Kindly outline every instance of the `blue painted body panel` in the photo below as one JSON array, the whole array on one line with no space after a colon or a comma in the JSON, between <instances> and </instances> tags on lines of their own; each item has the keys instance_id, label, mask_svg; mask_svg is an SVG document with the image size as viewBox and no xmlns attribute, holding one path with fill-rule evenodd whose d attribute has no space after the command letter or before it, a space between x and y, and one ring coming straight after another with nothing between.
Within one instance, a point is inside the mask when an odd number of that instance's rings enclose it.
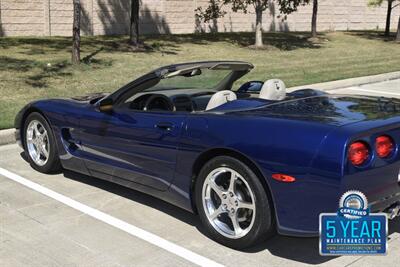
<instances>
[{"instance_id":1,"label":"blue painted body panel","mask_svg":"<svg viewBox=\"0 0 400 267\"><path fill-rule=\"evenodd\" d=\"M400 187L397 179L400 166L400 154L396 152L389 160L380 159L373 155L369 163L359 168L350 165L346 159L347 145L355 140L365 140L372 148L376 135L388 134L395 140L396 144L400 144L400 115L396 109L382 108L381 103L375 98L326 95L294 99L279 103L260 100L244 99L228 103L210 112L185 113L175 112L153 112L116 110L109 114L99 112L95 106L84 101L64 100L43 100L32 103L20 113L16 127L20 128L21 118L26 110L33 107L43 113L50 123L56 136L59 153L64 168L105 179L148 193L188 210L193 211L191 186L195 162L202 154L214 149L228 149L242 155L252 162L259 169L272 196L279 233L293 235L313 235L318 233L318 215L323 212L335 212L342 193L353 188L363 191L373 205L373 210L382 210L400 199ZM282 183L271 178L272 173L284 173L296 177L296 183ZM173 125L170 131L161 130L154 126L159 123L169 123Z\"/></svg>"}]
</instances>

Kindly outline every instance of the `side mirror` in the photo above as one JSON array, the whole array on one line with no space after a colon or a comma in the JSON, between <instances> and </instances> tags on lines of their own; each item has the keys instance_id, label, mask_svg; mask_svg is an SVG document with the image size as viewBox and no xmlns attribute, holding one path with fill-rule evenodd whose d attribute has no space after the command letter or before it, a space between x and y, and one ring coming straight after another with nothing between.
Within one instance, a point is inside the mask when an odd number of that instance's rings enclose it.
<instances>
[{"instance_id":1,"label":"side mirror","mask_svg":"<svg viewBox=\"0 0 400 267\"><path fill-rule=\"evenodd\" d=\"M98 107L101 112L108 112L112 111L113 105L113 100L109 98L106 98L104 99L99 102L99 106Z\"/></svg>"}]
</instances>

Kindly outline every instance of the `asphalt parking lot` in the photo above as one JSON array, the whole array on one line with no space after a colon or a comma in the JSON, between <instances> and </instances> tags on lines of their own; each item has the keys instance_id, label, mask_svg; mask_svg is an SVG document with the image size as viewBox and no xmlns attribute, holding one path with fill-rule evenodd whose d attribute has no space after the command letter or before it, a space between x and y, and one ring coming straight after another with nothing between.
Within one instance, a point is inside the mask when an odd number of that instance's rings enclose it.
<instances>
[{"instance_id":1,"label":"asphalt parking lot","mask_svg":"<svg viewBox=\"0 0 400 267\"><path fill-rule=\"evenodd\" d=\"M216 243L206 237L196 216L152 197L111 183L68 171L54 175L44 175L33 170L21 155L22 151L16 144L0 146L0 266L59 266L71 265L88 266L183 266L202 265L209 266L219 264L229 266L288 266L311 265L334 266L398 266L400 251L400 218L389 222L389 252L387 256L355 256L323 257L318 254L318 238L297 238L277 236L262 245L243 252L232 250ZM400 79L381 83L335 90L330 92L359 94L382 95L400 98ZM164 248L172 243L175 247L169 250Z\"/></svg>"},{"instance_id":2,"label":"asphalt parking lot","mask_svg":"<svg viewBox=\"0 0 400 267\"><path fill-rule=\"evenodd\" d=\"M339 89L329 91L330 93L351 94L364 95L381 96L397 98L400 98L400 79L393 79L395 80L391 80L383 82L369 84L358 86Z\"/></svg>"}]
</instances>

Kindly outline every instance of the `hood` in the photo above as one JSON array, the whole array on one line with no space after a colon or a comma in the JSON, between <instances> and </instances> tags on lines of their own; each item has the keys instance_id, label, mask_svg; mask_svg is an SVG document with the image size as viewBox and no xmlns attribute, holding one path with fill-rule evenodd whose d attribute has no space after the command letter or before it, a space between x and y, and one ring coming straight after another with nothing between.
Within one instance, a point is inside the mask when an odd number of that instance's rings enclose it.
<instances>
[{"instance_id":1,"label":"hood","mask_svg":"<svg viewBox=\"0 0 400 267\"><path fill-rule=\"evenodd\" d=\"M340 126L358 122L384 121L396 117L400 116L400 100L396 99L379 97L357 96L327 94L322 96L309 97L270 104L261 108L242 112L245 113L252 113L253 115L264 116L286 119L300 120Z\"/></svg>"}]
</instances>

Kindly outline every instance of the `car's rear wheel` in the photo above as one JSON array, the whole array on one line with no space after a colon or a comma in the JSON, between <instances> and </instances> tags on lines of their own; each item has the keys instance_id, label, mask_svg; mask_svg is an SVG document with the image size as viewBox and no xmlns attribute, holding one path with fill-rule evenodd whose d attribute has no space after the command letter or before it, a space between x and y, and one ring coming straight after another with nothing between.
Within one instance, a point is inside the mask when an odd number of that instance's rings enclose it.
<instances>
[{"instance_id":1,"label":"car's rear wheel","mask_svg":"<svg viewBox=\"0 0 400 267\"><path fill-rule=\"evenodd\" d=\"M31 165L35 169L41 172L46 173L51 173L59 171L61 168L60 160L59 159L55 142L54 136L50 126L45 119L40 113L34 112L29 115L25 121L24 126L24 136L23 140L24 144L25 154Z\"/></svg>"},{"instance_id":2,"label":"car's rear wheel","mask_svg":"<svg viewBox=\"0 0 400 267\"><path fill-rule=\"evenodd\" d=\"M204 165L196 181L195 190L196 203L200 218L208 233L211 238L224 245L237 249L242 249L253 245L271 236L274 232L274 220L270 201L264 188L256 174L246 165L233 157L221 156L211 160Z\"/></svg>"}]
</instances>

